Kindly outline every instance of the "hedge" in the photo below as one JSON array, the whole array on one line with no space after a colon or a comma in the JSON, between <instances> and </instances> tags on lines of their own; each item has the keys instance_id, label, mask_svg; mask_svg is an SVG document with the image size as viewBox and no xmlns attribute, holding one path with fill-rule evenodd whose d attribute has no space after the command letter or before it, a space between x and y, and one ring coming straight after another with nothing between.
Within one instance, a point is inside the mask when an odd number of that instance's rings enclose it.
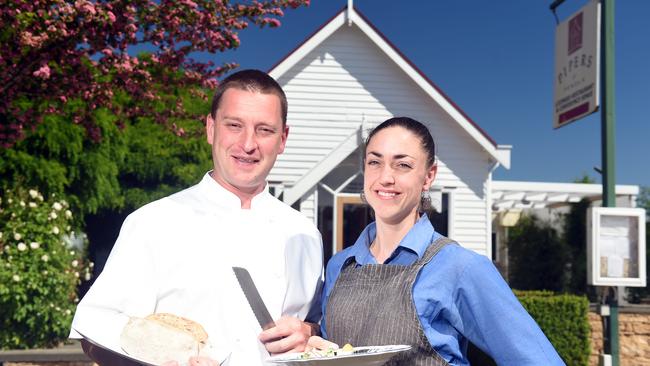
<instances>
[{"instance_id":1,"label":"hedge","mask_svg":"<svg viewBox=\"0 0 650 366\"><path fill-rule=\"evenodd\" d=\"M579 366L588 365L590 350L590 328L588 320L589 303L587 297L565 294L557 295L549 291L514 291L524 307L535 320L568 366Z\"/></svg>"}]
</instances>

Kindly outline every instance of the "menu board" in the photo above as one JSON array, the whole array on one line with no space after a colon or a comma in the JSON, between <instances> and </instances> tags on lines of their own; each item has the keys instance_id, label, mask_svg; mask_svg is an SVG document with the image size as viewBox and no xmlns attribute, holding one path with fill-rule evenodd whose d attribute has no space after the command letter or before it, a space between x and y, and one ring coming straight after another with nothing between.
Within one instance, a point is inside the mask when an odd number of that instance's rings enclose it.
<instances>
[{"instance_id":1,"label":"menu board","mask_svg":"<svg viewBox=\"0 0 650 366\"><path fill-rule=\"evenodd\" d=\"M645 210L632 208L606 208L599 207L590 209L588 227L588 253L589 283L595 285L620 286L645 286L646 279L645 268Z\"/></svg>"}]
</instances>

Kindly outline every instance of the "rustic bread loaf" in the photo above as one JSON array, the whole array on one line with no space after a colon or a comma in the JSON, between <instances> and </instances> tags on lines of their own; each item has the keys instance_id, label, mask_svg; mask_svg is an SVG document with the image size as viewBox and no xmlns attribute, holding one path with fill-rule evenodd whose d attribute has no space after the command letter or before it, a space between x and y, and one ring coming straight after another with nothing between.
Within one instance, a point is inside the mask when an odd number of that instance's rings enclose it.
<instances>
[{"instance_id":1,"label":"rustic bread loaf","mask_svg":"<svg viewBox=\"0 0 650 366\"><path fill-rule=\"evenodd\" d=\"M169 361L177 361L182 365L186 363L190 357L199 355L207 340L207 334L201 325L188 319L171 314L155 314L142 318L132 317L122 331L120 341L122 349L128 354L143 361L154 364L159 364Z\"/></svg>"},{"instance_id":2,"label":"rustic bread loaf","mask_svg":"<svg viewBox=\"0 0 650 366\"><path fill-rule=\"evenodd\" d=\"M204 328L200 324L189 319L172 314L168 313L157 313L146 316L145 319L154 320L173 327L180 330L184 331L190 334L199 342L204 343L208 339L208 335Z\"/></svg>"}]
</instances>

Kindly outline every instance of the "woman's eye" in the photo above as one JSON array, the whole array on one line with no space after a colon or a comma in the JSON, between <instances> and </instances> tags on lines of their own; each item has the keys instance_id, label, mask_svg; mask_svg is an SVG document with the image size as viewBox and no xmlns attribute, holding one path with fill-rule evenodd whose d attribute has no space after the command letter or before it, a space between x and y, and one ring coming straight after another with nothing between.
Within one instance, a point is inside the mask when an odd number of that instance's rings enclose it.
<instances>
[{"instance_id":1,"label":"woman's eye","mask_svg":"<svg viewBox=\"0 0 650 366\"><path fill-rule=\"evenodd\" d=\"M407 163L398 163L398 167L401 168L406 169L410 169L413 167L409 164Z\"/></svg>"},{"instance_id":2,"label":"woman's eye","mask_svg":"<svg viewBox=\"0 0 650 366\"><path fill-rule=\"evenodd\" d=\"M367 163L367 165L378 165L379 163L378 161L374 160L369 160Z\"/></svg>"}]
</instances>

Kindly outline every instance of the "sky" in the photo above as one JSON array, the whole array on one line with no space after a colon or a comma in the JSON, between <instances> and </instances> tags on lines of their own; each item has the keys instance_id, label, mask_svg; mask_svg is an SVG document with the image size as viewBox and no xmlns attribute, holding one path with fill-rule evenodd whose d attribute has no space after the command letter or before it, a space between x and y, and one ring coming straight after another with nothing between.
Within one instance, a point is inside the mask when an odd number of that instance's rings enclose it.
<instances>
[{"instance_id":1,"label":"sky","mask_svg":"<svg viewBox=\"0 0 650 366\"><path fill-rule=\"evenodd\" d=\"M572 182L586 175L600 183L600 176L593 167L601 167L601 116L598 112L558 129L553 129L553 102L555 19L549 8L552 0L420 0L406 1L384 0L354 0L354 6L456 104L499 144L513 145L510 170L501 167L494 172L494 179L505 180L551 182ZM615 183L650 186L650 20L650 0L617 0L615 6ZM286 11L279 29L262 29L250 28L240 32L241 45L239 49L213 56L215 63L235 61L245 68L268 70L346 5L348 0L312 0L309 7ZM557 10L558 17L562 22L586 4L587 0L566 0Z\"/></svg>"}]
</instances>

